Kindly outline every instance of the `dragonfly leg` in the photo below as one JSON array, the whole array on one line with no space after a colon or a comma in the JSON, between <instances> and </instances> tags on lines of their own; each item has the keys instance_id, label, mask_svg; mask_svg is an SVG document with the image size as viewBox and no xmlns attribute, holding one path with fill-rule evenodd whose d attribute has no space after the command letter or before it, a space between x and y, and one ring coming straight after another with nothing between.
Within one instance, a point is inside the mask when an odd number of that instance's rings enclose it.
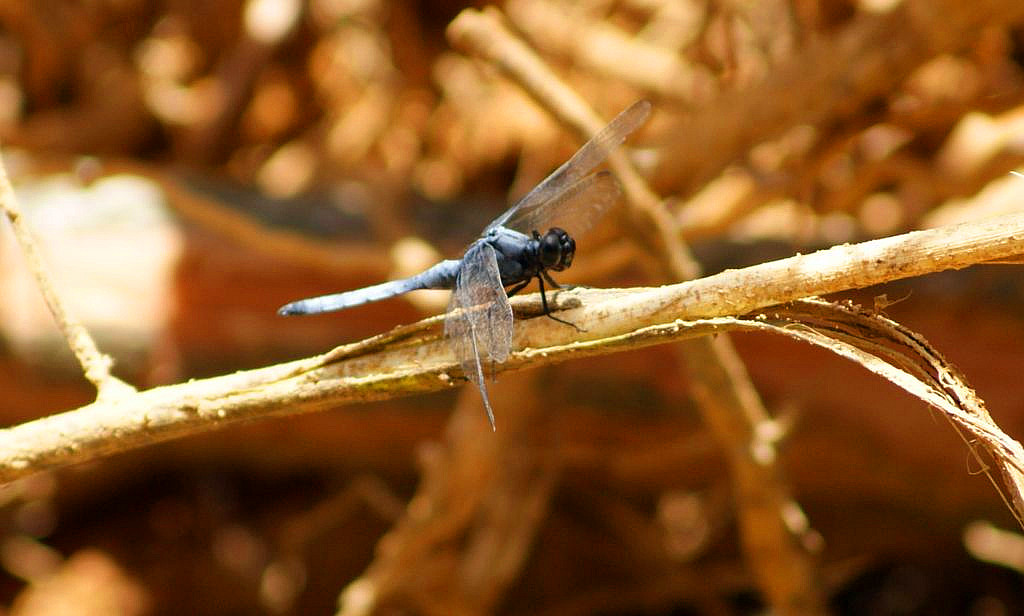
<instances>
[{"instance_id":1,"label":"dragonfly leg","mask_svg":"<svg viewBox=\"0 0 1024 616\"><path fill-rule=\"evenodd\" d=\"M507 292L507 297L512 297L517 293L525 288L533 279L527 279L527 280L517 285Z\"/></svg>"},{"instance_id":2,"label":"dragonfly leg","mask_svg":"<svg viewBox=\"0 0 1024 616\"><path fill-rule=\"evenodd\" d=\"M544 283L546 279L560 289L560 286L553 282L543 269L537 277L539 285L543 311L545 316L563 324L573 327L576 331L581 333L585 331L572 322L556 317L550 313L550 309L547 302Z\"/></svg>"},{"instance_id":3,"label":"dragonfly leg","mask_svg":"<svg viewBox=\"0 0 1024 616\"><path fill-rule=\"evenodd\" d=\"M540 275L544 277L545 281L554 288L565 290L576 288L576 285L566 284L561 284L554 280L546 270L541 270Z\"/></svg>"}]
</instances>

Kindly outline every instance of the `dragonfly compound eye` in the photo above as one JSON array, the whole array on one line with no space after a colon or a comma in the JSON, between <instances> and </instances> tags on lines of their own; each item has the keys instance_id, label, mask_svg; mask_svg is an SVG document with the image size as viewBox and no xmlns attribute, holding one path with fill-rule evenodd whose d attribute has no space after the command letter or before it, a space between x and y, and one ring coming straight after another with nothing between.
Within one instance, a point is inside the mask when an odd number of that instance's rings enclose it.
<instances>
[{"instance_id":1,"label":"dragonfly compound eye","mask_svg":"<svg viewBox=\"0 0 1024 616\"><path fill-rule=\"evenodd\" d=\"M539 252L540 261L545 268L560 271L570 266L574 256L575 242L564 230L557 228L552 228L541 238Z\"/></svg>"}]
</instances>

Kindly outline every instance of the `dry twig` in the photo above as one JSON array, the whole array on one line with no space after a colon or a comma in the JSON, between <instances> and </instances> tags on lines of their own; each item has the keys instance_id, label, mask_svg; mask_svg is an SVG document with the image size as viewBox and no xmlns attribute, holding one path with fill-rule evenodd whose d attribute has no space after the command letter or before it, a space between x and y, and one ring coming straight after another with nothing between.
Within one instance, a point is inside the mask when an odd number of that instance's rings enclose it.
<instances>
[{"instance_id":1,"label":"dry twig","mask_svg":"<svg viewBox=\"0 0 1024 616\"><path fill-rule=\"evenodd\" d=\"M810 296L828 294L990 261L1024 253L1024 214L1012 214L982 222L961 224L833 248L664 287L625 289L578 289L557 294L555 305L587 331L581 335L548 319L524 318L541 312L537 295L513 298L518 315L514 351L508 362L495 366L496 371L517 370L582 357L642 347L723 331L722 323L707 321L698 326L683 322L748 313ZM9 481L43 469L62 467L108 454L259 418L321 410L352 402L385 399L457 386L458 367L439 331L439 316L364 341L342 346L325 355L294 362L153 389L95 403L0 431L0 481Z\"/></svg>"},{"instance_id":2,"label":"dry twig","mask_svg":"<svg viewBox=\"0 0 1024 616\"><path fill-rule=\"evenodd\" d=\"M108 400L114 396L133 393L136 389L110 374L112 359L99 351L92 337L82 324L68 309L55 286L34 239L30 228L21 211L4 165L0 161L0 208L11 223L16 237L48 307L65 339L81 366L85 376L97 389L99 399Z\"/></svg>"}]
</instances>

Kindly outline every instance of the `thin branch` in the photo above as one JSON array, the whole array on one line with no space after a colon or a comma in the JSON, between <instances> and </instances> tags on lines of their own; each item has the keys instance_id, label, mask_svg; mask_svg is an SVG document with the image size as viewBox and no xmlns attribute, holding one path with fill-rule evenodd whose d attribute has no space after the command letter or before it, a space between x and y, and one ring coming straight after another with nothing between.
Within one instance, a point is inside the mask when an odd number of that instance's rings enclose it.
<instances>
[{"instance_id":1,"label":"thin branch","mask_svg":"<svg viewBox=\"0 0 1024 616\"><path fill-rule=\"evenodd\" d=\"M84 375L97 389L99 399L136 392L133 387L113 376L110 372L112 360L108 355L101 353L86 328L69 310L55 287L52 277L41 255L29 226L22 213L2 160L0 158L0 208L11 223L16 238L20 245L29 267L36 280L45 301L59 328L82 368Z\"/></svg>"},{"instance_id":2,"label":"thin branch","mask_svg":"<svg viewBox=\"0 0 1024 616\"><path fill-rule=\"evenodd\" d=\"M683 321L746 313L813 295L827 294L975 264L1024 253L1024 214L1017 213L977 223L966 223L839 247L723 273L695 281L655 288L617 289L579 289L555 294L554 305L587 332L581 334L546 318L527 318L540 312L538 296L514 297L518 315L514 351L507 362L495 366L496 371L519 370L580 357L610 353L721 332L724 325L712 320L695 327ZM340 347L326 355L208 379L167 386L94 403L81 408L0 430L0 483L44 469L62 467L112 453L261 418L322 410L353 402L386 399L450 388L465 381L439 328L440 318L427 319L433 328L416 324L398 329L403 335L386 335Z\"/></svg>"},{"instance_id":3,"label":"thin branch","mask_svg":"<svg viewBox=\"0 0 1024 616\"><path fill-rule=\"evenodd\" d=\"M1001 430L989 414L983 402L967 384L962 374L918 334L887 318L850 305L834 304L818 299L800 301L777 311L771 311L747 322L753 329L762 328L822 347L863 366L941 411L960 433L971 452L979 461L1019 523L1024 527L1024 447ZM988 463L978 453L978 448L988 452L1004 481L1001 488L988 471ZM790 327L808 323L814 323L803 327ZM842 331L836 336L835 326Z\"/></svg>"}]
</instances>

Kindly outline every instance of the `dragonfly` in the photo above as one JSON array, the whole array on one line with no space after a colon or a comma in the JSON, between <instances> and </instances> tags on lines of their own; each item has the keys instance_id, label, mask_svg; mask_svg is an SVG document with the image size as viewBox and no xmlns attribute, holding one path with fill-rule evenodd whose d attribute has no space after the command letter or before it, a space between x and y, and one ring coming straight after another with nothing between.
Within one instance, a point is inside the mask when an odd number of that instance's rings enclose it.
<instances>
[{"instance_id":1,"label":"dragonfly","mask_svg":"<svg viewBox=\"0 0 1024 616\"><path fill-rule=\"evenodd\" d=\"M461 259L444 260L416 275L354 290L299 300L285 305L277 312L282 315L304 315L335 311L387 299L419 289L452 289L445 318L444 333L466 377L479 388L491 428L495 430L495 421L484 378L484 365L506 362L512 346L513 314L509 298L537 279L544 315L568 326L576 326L551 314L547 300L545 284L557 289L565 288L554 280L549 272L561 272L572 265L576 249L575 238L586 232L620 197L619 185L608 171L593 172L626 138L645 122L651 111L650 101L639 100L620 113L564 163L485 228L481 236L468 247Z\"/></svg>"}]
</instances>

